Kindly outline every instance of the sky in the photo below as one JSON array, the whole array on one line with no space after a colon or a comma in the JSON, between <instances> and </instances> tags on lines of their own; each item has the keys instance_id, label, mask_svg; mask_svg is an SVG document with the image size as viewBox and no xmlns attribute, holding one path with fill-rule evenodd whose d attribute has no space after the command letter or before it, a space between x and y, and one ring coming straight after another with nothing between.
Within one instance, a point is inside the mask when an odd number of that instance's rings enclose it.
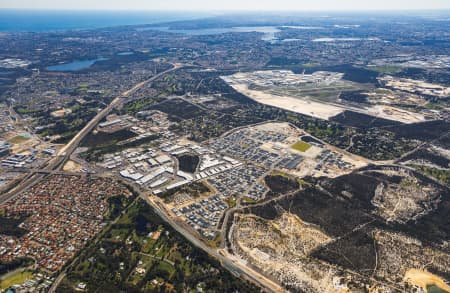
<instances>
[{"instance_id":1,"label":"sky","mask_svg":"<svg viewBox=\"0 0 450 293\"><path fill-rule=\"evenodd\" d=\"M424 9L431 10L450 9L450 0L219 0L108 0L0 0L0 9L5 8L28 9L53 9L62 10L67 9L90 10L176 10L203 11L226 11L230 10L239 11L301 11L322 10L326 11L339 10L419 10Z\"/></svg>"}]
</instances>

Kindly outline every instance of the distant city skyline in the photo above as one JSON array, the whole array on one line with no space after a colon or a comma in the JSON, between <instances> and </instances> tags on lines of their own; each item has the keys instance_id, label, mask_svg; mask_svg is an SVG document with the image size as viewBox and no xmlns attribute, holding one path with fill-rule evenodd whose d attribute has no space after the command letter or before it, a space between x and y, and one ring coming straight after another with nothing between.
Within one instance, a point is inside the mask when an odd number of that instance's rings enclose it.
<instances>
[{"instance_id":1,"label":"distant city skyline","mask_svg":"<svg viewBox=\"0 0 450 293\"><path fill-rule=\"evenodd\" d=\"M62 0L58 1L54 0L2 0L0 3L0 9L58 9L63 10L67 9L88 10L164 10L168 11L175 10L204 11L316 11L344 11L367 10L418 10L425 9L429 10L450 9L450 0L382 0L372 1L350 0L316 0L312 1L294 0L249 0L245 1L239 0L216 1L192 0L167 0L163 1L147 0L129 0L125 1L111 0Z\"/></svg>"}]
</instances>

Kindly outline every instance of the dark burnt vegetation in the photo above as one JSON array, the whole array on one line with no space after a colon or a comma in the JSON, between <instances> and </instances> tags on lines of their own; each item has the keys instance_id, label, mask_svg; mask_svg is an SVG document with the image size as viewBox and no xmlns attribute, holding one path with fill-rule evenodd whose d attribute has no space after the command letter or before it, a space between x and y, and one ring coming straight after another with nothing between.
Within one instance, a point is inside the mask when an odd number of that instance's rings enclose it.
<instances>
[{"instance_id":1,"label":"dark burnt vegetation","mask_svg":"<svg viewBox=\"0 0 450 293\"><path fill-rule=\"evenodd\" d=\"M89 133L83 140L81 146L85 147L89 147L91 148L105 146L115 144L121 141L123 141L131 138L137 136L134 132L132 132L127 129L123 129L118 131L110 133L106 132Z\"/></svg>"},{"instance_id":2,"label":"dark burnt vegetation","mask_svg":"<svg viewBox=\"0 0 450 293\"><path fill-rule=\"evenodd\" d=\"M372 203L376 188L381 183L386 186L390 184L401 184L402 178L398 176L388 176L380 172L385 166L369 166L361 172L357 172L335 178L320 178L313 187L309 187L294 194L266 205L246 208L246 213L252 213L267 219L275 219L281 215L282 210L296 214L305 221L319 226L328 234L336 237L350 233L356 226L369 224L373 227L377 227L405 233L417 238L429 245L439 247L442 241L450 235L450 219L444 215L450 213L450 191L447 187L440 185L418 172L411 171L410 176L414 176L421 186L426 185L431 186L439 191L440 200L436 208L416 220L412 220L402 224L385 221L374 212L376 208Z\"/></svg>"},{"instance_id":3,"label":"dark burnt vegetation","mask_svg":"<svg viewBox=\"0 0 450 293\"><path fill-rule=\"evenodd\" d=\"M430 70L418 68L406 68L401 72L394 74L395 76L413 79L423 80L430 83L435 83L450 86L450 71L447 69Z\"/></svg>"},{"instance_id":4,"label":"dark burnt vegetation","mask_svg":"<svg viewBox=\"0 0 450 293\"><path fill-rule=\"evenodd\" d=\"M363 91L357 90L359 91L345 91L340 94L339 98L348 102L359 104L368 104L368 97Z\"/></svg>"},{"instance_id":5,"label":"dark burnt vegetation","mask_svg":"<svg viewBox=\"0 0 450 293\"><path fill-rule=\"evenodd\" d=\"M223 74L230 74L234 72L198 72L190 70L179 70L176 75L156 81L154 87L159 91L164 91L175 86L180 94L203 95L217 95L230 101L232 105L223 109L205 111L197 106L188 105L188 102L177 99L169 99L162 103L149 107L153 109L159 109L171 115L180 115L180 124L172 126L172 130L180 134L188 134L190 139L200 141L219 136L225 132L233 128L271 120L283 121L291 123L328 143L343 149L347 148L354 153L375 160L389 160L397 158L416 147L420 141L427 141L431 136L413 135L417 131L414 125L405 127L400 123L384 119L374 118L370 116L349 111L334 117L331 122L257 103L244 95L237 92L219 77ZM442 125L438 126L436 132L442 131Z\"/></svg>"},{"instance_id":6,"label":"dark burnt vegetation","mask_svg":"<svg viewBox=\"0 0 450 293\"><path fill-rule=\"evenodd\" d=\"M450 131L450 122L442 120L437 120L431 121L409 124L405 124L397 126L386 127L385 129L391 132L395 133L397 138L408 139L413 140L430 141L441 138L442 136L447 135Z\"/></svg>"},{"instance_id":7,"label":"dark burnt vegetation","mask_svg":"<svg viewBox=\"0 0 450 293\"><path fill-rule=\"evenodd\" d=\"M373 128L365 131L360 131L351 137L352 144L348 149L350 152L373 160L393 160L412 150L420 145L420 141L398 137L392 132L383 129Z\"/></svg>"},{"instance_id":8,"label":"dark burnt vegetation","mask_svg":"<svg viewBox=\"0 0 450 293\"><path fill-rule=\"evenodd\" d=\"M168 115L178 117L182 119L191 119L195 117L203 117L206 113L204 110L196 106L181 99L170 99L166 101L153 106L149 107L149 110L158 110L167 113Z\"/></svg>"},{"instance_id":9,"label":"dark burnt vegetation","mask_svg":"<svg viewBox=\"0 0 450 293\"><path fill-rule=\"evenodd\" d=\"M305 73L312 73L316 71L326 71L339 72L344 73L344 79L355 82L364 83L370 83L375 85L379 84L376 78L380 75L378 73L364 68L356 67L351 64L343 64L339 65L329 66L324 66L302 67L292 70L296 73L301 73L305 70Z\"/></svg>"},{"instance_id":10,"label":"dark burnt vegetation","mask_svg":"<svg viewBox=\"0 0 450 293\"><path fill-rule=\"evenodd\" d=\"M414 163L421 164L427 162L437 166L441 168L450 168L450 159L439 153L430 149L430 146L425 146L409 154L408 155L403 157L399 162L405 162L412 161L412 164L416 164Z\"/></svg>"},{"instance_id":11,"label":"dark burnt vegetation","mask_svg":"<svg viewBox=\"0 0 450 293\"><path fill-rule=\"evenodd\" d=\"M433 144L439 147L445 148L448 149L450 148L450 133L447 134L442 136L438 139L433 142Z\"/></svg>"},{"instance_id":12,"label":"dark burnt vegetation","mask_svg":"<svg viewBox=\"0 0 450 293\"><path fill-rule=\"evenodd\" d=\"M340 266L346 268L360 272L366 276L370 276L376 266L376 251L375 242L371 234L371 230L367 228L353 233L352 233L330 243L311 253L312 256Z\"/></svg>"},{"instance_id":13,"label":"dark burnt vegetation","mask_svg":"<svg viewBox=\"0 0 450 293\"><path fill-rule=\"evenodd\" d=\"M182 171L190 173L194 173L197 168L199 164L200 160L199 156L191 154L182 154L184 155L180 155L176 156L177 159L179 163L179 169Z\"/></svg>"},{"instance_id":14,"label":"dark burnt vegetation","mask_svg":"<svg viewBox=\"0 0 450 293\"><path fill-rule=\"evenodd\" d=\"M34 260L30 258L24 257L20 257L8 262L2 261L0 261L0 275L2 275L15 270L18 269L30 266L34 264Z\"/></svg>"},{"instance_id":15,"label":"dark burnt vegetation","mask_svg":"<svg viewBox=\"0 0 450 293\"><path fill-rule=\"evenodd\" d=\"M347 110L329 119L340 124L350 127L363 128L361 129L372 128L376 128L390 126L398 126L403 124L403 123L396 121L380 118L352 111Z\"/></svg>"},{"instance_id":16,"label":"dark burnt vegetation","mask_svg":"<svg viewBox=\"0 0 450 293\"><path fill-rule=\"evenodd\" d=\"M203 194L211 192L210 188L207 185L200 181L196 181L198 182L192 182L192 183L168 190L158 195L158 197L162 198L167 202L171 201L174 195L181 193L185 193L195 198L196 198Z\"/></svg>"},{"instance_id":17,"label":"dark burnt vegetation","mask_svg":"<svg viewBox=\"0 0 450 293\"><path fill-rule=\"evenodd\" d=\"M27 230L19 227L19 226L26 218L25 216L15 217L9 217L1 216L0 214L0 234L11 236L20 237L24 235L28 232Z\"/></svg>"},{"instance_id":18,"label":"dark burnt vegetation","mask_svg":"<svg viewBox=\"0 0 450 293\"><path fill-rule=\"evenodd\" d=\"M291 178L287 176L275 174L271 174L273 175L267 175L264 179L265 184L269 187L270 191L273 195L276 195L291 192L298 189L300 186L298 182L295 178Z\"/></svg>"},{"instance_id":19,"label":"dark burnt vegetation","mask_svg":"<svg viewBox=\"0 0 450 293\"><path fill-rule=\"evenodd\" d=\"M298 216L303 220L309 223L319 226L328 234L336 237L350 232L360 224L370 222L374 220L373 216L368 214L363 211L356 209L347 201L333 196L314 187L310 187L291 195L283 198L267 205L245 209L249 212L261 217L272 220L280 216L282 211L289 211Z\"/></svg>"},{"instance_id":20,"label":"dark burnt vegetation","mask_svg":"<svg viewBox=\"0 0 450 293\"><path fill-rule=\"evenodd\" d=\"M431 184L440 190L440 202L434 210L416 220L403 223L387 222L376 214L372 201L376 190L380 183L385 184L402 184L402 177L398 175L389 175L379 172L387 167L380 166L370 166L361 171L335 178L319 178L314 185L289 196L259 206L247 207L243 210L243 214L250 213L269 220L273 220L281 216L285 212L293 213L304 221L313 225L332 237L337 239L311 252L310 256L344 268L357 271L366 277L371 276L376 265L376 242L374 238L376 231L384 231L409 235L418 239L425 245L443 249L442 243L450 236L450 219L444 215L450 213L450 194L449 189L439 185L417 172L409 173L420 181L420 185Z\"/></svg>"}]
</instances>

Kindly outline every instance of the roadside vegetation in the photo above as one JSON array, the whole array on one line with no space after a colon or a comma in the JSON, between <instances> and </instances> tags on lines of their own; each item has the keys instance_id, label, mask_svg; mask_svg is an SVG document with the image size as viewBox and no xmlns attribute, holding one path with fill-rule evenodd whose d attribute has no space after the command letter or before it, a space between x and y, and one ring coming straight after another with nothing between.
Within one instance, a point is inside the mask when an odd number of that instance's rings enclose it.
<instances>
[{"instance_id":1,"label":"roadside vegetation","mask_svg":"<svg viewBox=\"0 0 450 293\"><path fill-rule=\"evenodd\" d=\"M403 69L402 67L394 66L370 66L366 69L382 74L390 74L399 73L403 71Z\"/></svg>"},{"instance_id":2,"label":"roadside vegetation","mask_svg":"<svg viewBox=\"0 0 450 293\"><path fill-rule=\"evenodd\" d=\"M152 144L155 140L159 138L159 134L155 134L147 137L132 141L133 142L128 142L120 144L117 144L115 139L110 140L101 142L98 144L93 144L89 149L89 150L81 154L83 158L90 162L98 161L101 156L105 154L118 152L127 149L127 148L138 147L138 146Z\"/></svg>"},{"instance_id":3,"label":"roadside vegetation","mask_svg":"<svg viewBox=\"0 0 450 293\"><path fill-rule=\"evenodd\" d=\"M450 170L449 170L434 168L422 165L413 165L412 167L422 172L427 175L432 177L438 180L444 184L448 186L450 186Z\"/></svg>"},{"instance_id":4,"label":"roadside vegetation","mask_svg":"<svg viewBox=\"0 0 450 293\"><path fill-rule=\"evenodd\" d=\"M33 275L31 271L23 271L25 272L21 272L14 274L11 276L2 280L0 280L0 291L3 290L5 290L9 288L14 285L21 284L31 278L32 276Z\"/></svg>"},{"instance_id":5,"label":"roadside vegetation","mask_svg":"<svg viewBox=\"0 0 450 293\"><path fill-rule=\"evenodd\" d=\"M86 283L86 292L191 292L201 288L206 292L260 292L256 287L234 276L226 270L215 260L199 249L193 246L180 234L174 230L157 216L149 205L140 199L130 207L125 214L121 216L117 222L109 227L99 242L87 249L84 253L68 271L67 276L57 290L57 292L76 292L76 286L80 283Z\"/></svg>"},{"instance_id":6,"label":"roadside vegetation","mask_svg":"<svg viewBox=\"0 0 450 293\"><path fill-rule=\"evenodd\" d=\"M21 258L17 258L13 260L8 262L2 261L0 261L0 276L17 269L24 268L28 267L34 264L34 260L30 258L22 257Z\"/></svg>"}]
</instances>

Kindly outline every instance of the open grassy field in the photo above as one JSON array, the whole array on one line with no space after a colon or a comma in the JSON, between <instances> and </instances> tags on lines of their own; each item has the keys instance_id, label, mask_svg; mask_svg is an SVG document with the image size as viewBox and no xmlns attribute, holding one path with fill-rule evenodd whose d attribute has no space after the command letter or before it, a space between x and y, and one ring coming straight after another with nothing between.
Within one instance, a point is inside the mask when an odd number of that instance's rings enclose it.
<instances>
[{"instance_id":1,"label":"open grassy field","mask_svg":"<svg viewBox=\"0 0 450 293\"><path fill-rule=\"evenodd\" d=\"M305 152L312 146L309 143L301 141L298 142L293 145L292 146L293 149L303 152Z\"/></svg>"},{"instance_id":2,"label":"open grassy field","mask_svg":"<svg viewBox=\"0 0 450 293\"><path fill-rule=\"evenodd\" d=\"M23 135L19 135L17 136L16 136L10 139L9 142L15 144L19 144L24 142L30 139L29 137L21 136Z\"/></svg>"},{"instance_id":3,"label":"open grassy field","mask_svg":"<svg viewBox=\"0 0 450 293\"><path fill-rule=\"evenodd\" d=\"M427 289L427 293L448 293L448 291L446 291L436 286L428 286Z\"/></svg>"},{"instance_id":4,"label":"open grassy field","mask_svg":"<svg viewBox=\"0 0 450 293\"><path fill-rule=\"evenodd\" d=\"M11 276L10 277L0 281L0 290L2 291L7 289L14 285L20 284L24 282L32 277L32 272L28 271L23 272L19 273L18 273Z\"/></svg>"},{"instance_id":5,"label":"open grassy field","mask_svg":"<svg viewBox=\"0 0 450 293\"><path fill-rule=\"evenodd\" d=\"M394 66L370 66L366 68L368 69L381 74L389 74L398 73L402 71L403 71L403 69L402 67Z\"/></svg>"}]
</instances>

